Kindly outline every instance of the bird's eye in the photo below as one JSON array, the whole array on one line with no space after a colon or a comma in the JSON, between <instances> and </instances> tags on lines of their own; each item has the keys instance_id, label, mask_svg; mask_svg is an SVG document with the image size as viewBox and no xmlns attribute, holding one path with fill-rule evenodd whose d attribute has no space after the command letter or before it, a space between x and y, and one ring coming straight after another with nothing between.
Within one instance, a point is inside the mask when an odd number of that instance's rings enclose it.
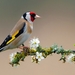
<instances>
[{"instance_id":1,"label":"bird's eye","mask_svg":"<svg viewBox=\"0 0 75 75\"><path fill-rule=\"evenodd\" d=\"M31 14L31 17L35 18L35 14Z\"/></svg>"}]
</instances>

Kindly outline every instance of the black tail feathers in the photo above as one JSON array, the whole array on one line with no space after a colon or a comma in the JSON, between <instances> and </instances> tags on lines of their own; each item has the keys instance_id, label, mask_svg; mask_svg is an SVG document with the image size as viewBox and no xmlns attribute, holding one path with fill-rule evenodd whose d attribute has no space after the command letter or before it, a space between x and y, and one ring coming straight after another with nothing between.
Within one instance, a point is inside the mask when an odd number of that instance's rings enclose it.
<instances>
[{"instance_id":1,"label":"black tail feathers","mask_svg":"<svg viewBox=\"0 0 75 75\"><path fill-rule=\"evenodd\" d=\"M4 49L0 47L0 51L1 53Z\"/></svg>"}]
</instances>

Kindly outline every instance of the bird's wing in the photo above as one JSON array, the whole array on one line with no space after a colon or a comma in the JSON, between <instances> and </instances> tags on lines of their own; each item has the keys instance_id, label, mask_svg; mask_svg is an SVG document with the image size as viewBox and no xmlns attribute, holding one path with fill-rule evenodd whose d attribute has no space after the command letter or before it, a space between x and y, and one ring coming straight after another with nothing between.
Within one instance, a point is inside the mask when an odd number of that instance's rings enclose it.
<instances>
[{"instance_id":1,"label":"bird's wing","mask_svg":"<svg viewBox=\"0 0 75 75\"><path fill-rule=\"evenodd\" d=\"M0 48L4 47L9 44L19 36L24 32L26 31L26 21L20 20L18 22L12 30L9 35L8 35L0 46Z\"/></svg>"}]
</instances>

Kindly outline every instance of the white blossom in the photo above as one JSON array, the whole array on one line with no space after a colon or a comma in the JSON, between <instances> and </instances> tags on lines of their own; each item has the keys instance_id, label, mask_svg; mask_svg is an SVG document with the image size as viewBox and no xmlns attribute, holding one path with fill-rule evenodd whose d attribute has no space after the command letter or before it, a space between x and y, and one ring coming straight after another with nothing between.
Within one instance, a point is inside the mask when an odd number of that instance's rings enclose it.
<instances>
[{"instance_id":1,"label":"white blossom","mask_svg":"<svg viewBox=\"0 0 75 75\"><path fill-rule=\"evenodd\" d=\"M38 38L33 38L35 39L30 40L29 44L30 42L30 48L34 48L35 49L39 46L40 42Z\"/></svg>"},{"instance_id":2,"label":"white blossom","mask_svg":"<svg viewBox=\"0 0 75 75\"><path fill-rule=\"evenodd\" d=\"M31 62L34 62L36 60L35 57L36 56L31 56Z\"/></svg>"},{"instance_id":3,"label":"white blossom","mask_svg":"<svg viewBox=\"0 0 75 75\"><path fill-rule=\"evenodd\" d=\"M75 54L70 54L67 59L67 62L74 62L75 60Z\"/></svg>"},{"instance_id":4,"label":"white blossom","mask_svg":"<svg viewBox=\"0 0 75 75\"><path fill-rule=\"evenodd\" d=\"M37 58L39 62L40 61L45 58L42 56L42 53L36 52L36 60Z\"/></svg>"},{"instance_id":5,"label":"white blossom","mask_svg":"<svg viewBox=\"0 0 75 75\"><path fill-rule=\"evenodd\" d=\"M10 56L10 62L12 62L16 54L16 51L14 54L13 52Z\"/></svg>"}]
</instances>

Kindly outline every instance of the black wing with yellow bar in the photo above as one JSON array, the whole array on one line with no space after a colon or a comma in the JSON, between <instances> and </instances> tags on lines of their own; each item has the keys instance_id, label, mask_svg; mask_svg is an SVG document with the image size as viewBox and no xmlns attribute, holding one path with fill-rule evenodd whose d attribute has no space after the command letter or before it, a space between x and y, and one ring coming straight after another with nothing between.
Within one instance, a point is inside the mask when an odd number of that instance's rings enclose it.
<instances>
[{"instance_id":1,"label":"black wing with yellow bar","mask_svg":"<svg viewBox=\"0 0 75 75\"><path fill-rule=\"evenodd\" d=\"M9 44L14 40L20 35L24 32L26 24L24 23L23 27L21 29L16 31L11 37L9 34L0 46L0 48L1 48Z\"/></svg>"}]
</instances>

